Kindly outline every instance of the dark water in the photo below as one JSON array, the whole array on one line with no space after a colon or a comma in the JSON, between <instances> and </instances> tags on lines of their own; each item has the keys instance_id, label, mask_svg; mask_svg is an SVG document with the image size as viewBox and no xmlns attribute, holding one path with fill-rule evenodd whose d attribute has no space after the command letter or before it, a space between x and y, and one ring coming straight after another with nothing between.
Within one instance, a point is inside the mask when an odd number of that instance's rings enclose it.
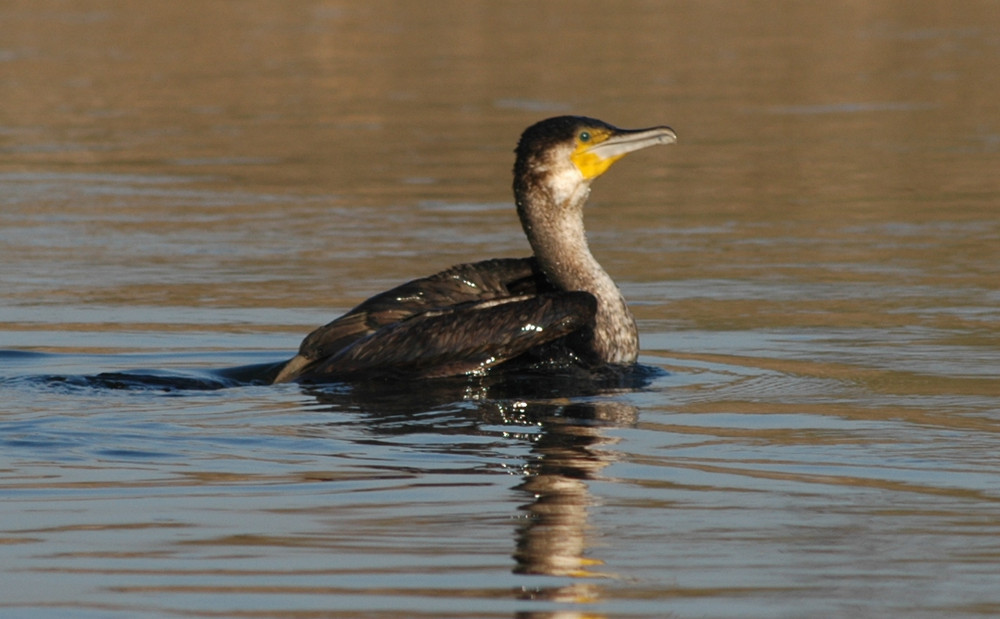
<instances>
[{"instance_id":1,"label":"dark water","mask_svg":"<svg viewBox=\"0 0 1000 619\"><path fill-rule=\"evenodd\" d=\"M154 3L30 1L0 6L0 615L14 617L613 617L992 616L1000 612L1000 43L998 2L736 3L714 2ZM680 143L632 155L595 184L587 221L594 253L618 280L640 323L644 371L630 386L582 385L556 380L399 385L261 386L230 370L287 359L305 333L376 291L459 262L527 253L509 198L511 152L521 128L561 112L586 114L625 126L672 125Z\"/></svg>"}]
</instances>

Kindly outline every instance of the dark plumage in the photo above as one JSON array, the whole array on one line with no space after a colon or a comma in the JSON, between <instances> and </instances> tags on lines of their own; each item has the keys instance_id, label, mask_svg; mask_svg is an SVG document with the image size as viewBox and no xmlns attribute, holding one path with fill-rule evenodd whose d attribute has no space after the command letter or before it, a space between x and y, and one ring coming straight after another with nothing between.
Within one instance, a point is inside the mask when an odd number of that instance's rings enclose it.
<instances>
[{"instance_id":1,"label":"dark plumage","mask_svg":"<svg viewBox=\"0 0 1000 619\"><path fill-rule=\"evenodd\" d=\"M456 266L426 278L411 281L367 300L343 316L307 335L297 355L282 367L274 382L300 381L321 382L384 376L427 378L483 373L493 367L518 362L536 364L628 365L635 362L639 346L634 320L613 281L591 255L585 240L582 211L592 181L626 153L655 144L675 142L677 136L667 126L628 132L590 118L563 116L542 121L525 130L516 149L514 188L518 214L535 255L531 258L490 260Z\"/></svg>"}]
</instances>

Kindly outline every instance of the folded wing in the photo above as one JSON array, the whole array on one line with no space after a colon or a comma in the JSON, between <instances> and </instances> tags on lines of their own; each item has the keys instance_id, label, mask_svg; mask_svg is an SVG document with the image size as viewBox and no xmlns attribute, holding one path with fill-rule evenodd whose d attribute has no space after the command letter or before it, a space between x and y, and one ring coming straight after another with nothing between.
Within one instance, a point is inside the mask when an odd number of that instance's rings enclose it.
<instances>
[{"instance_id":1,"label":"folded wing","mask_svg":"<svg viewBox=\"0 0 1000 619\"><path fill-rule=\"evenodd\" d=\"M429 277L415 280L368 299L345 315L311 333L303 342L298 353L279 373L274 382L340 380L362 375L391 374L415 377L437 377L479 372L581 329L592 323L597 301L587 292L558 292L545 280L533 258L492 260L456 266Z\"/></svg>"}]
</instances>

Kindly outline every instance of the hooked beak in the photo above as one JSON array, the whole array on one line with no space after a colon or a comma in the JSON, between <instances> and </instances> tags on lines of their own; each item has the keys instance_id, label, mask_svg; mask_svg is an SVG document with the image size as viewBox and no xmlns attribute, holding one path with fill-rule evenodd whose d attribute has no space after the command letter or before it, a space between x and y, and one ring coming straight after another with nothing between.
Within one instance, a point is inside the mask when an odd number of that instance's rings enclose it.
<instances>
[{"instance_id":1,"label":"hooked beak","mask_svg":"<svg viewBox=\"0 0 1000 619\"><path fill-rule=\"evenodd\" d=\"M672 128L664 126L634 130L619 130L607 139L588 148L586 152L604 160L609 159L616 160L631 152L659 144L671 144L677 142L677 136Z\"/></svg>"},{"instance_id":2,"label":"hooked beak","mask_svg":"<svg viewBox=\"0 0 1000 619\"><path fill-rule=\"evenodd\" d=\"M661 126L644 129L632 130L615 129L605 139L591 144L581 144L572 155L573 161L585 178L593 179L602 174L616 161L631 152L659 144L670 144L676 142L678 136L670 127Z\"/></svg>"}]
</instances>

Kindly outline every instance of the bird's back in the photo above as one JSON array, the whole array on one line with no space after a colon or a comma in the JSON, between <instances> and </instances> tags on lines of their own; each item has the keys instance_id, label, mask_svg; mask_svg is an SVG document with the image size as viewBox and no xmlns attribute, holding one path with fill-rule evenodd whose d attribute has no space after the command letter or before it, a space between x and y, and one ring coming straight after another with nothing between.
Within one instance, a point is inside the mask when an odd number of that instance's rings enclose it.
<instances>
[{"instance_id":1,"label":"bird's back","mask_svg":"<svg viewBox=\"0 0 1000 619\"><path fill-rule=\"evenodd\" d=\"M403 375L413 377L440 377L484 370L585 327L592 321L596 307L593 297L585 292L556 291L541 273L534 258L498 259L458 265L431 276L411 281L370 298L336 320L308 334L301 346L298 355L287 363L275 382L336 380L364 375Z\"/></svg>"}]
</instances>

